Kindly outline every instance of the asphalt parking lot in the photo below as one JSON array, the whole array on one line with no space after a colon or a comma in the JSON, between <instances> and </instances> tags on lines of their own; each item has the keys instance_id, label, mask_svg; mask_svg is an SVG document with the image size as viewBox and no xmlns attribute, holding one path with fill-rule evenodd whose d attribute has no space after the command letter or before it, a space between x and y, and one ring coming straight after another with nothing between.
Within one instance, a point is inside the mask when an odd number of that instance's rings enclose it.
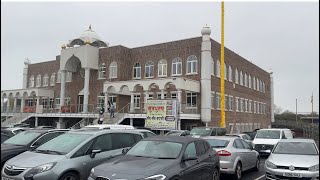
<instances>
[{"instance_id":1,"label":"asphalt parking lot","mask_svg":"<svg viewBox=\"0 0 320 180\"><path fill-rule=\"evenodd\" d=\"M242 180L265 180L265 174L264 167L265 159L266 161L267 157L261 157L260 167L258 172L251 170L244 172L243 171L243 175ZM231 179L231 176L223 175L222 174L220 180L227 180Z\"/></svg>"}]
</instances>

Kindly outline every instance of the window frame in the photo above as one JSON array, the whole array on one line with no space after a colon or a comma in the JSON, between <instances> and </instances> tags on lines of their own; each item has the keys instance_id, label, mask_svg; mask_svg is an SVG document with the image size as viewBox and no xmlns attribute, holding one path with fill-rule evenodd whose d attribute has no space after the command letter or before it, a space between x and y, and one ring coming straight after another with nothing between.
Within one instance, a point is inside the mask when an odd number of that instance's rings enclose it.
<instances>
[{"instance_id":1,"label":"window frame","mask_svg":"<svg viewBox=\"0 0 320 180\"><path fill-rule=\"evenodd\" d=\"M145 70L144 77L147 78L153 78L154 76L154 63L151 61L147 61L145 65Z\"/></svg>"},{"instance_id":2,"label":"window frame","mask_svg":"<svg viewBox=\"0 0 320 180\"><path fill-rule=\"evenodd\" d=\"M173 59L172 62L172 66L171 75L174 76L181 76L182 74L182 64L183 66L182 62L182 59L178 57L177 57ZM180 75L178 72L180 70ZM175 74L174 72L175 70ZM179 67L180 65L180 68Z\"/></svg>"},{"instance_id":3,"label":"window frame","mask_svg":"<svg viewBox=\"0 0 320 180\"><path fill-rule=\"evenodd\" d=\"M158 63L158 77L167 77L167 61L165 59L161 59Z\"/></svg>"},{"instance_id":4,"label":"window frame","mask_svg":"<svg viewBox=\"0 0 320 180\"><path fill-rule=\"evenodd\" d=\"M187 59L186 74L186 75L197 74L198 74L198 60L196 56L194 55L190 55ZM189 66L190 68L190 73L189 70Z\"/></svg>"},{"instance_id":5,"label":"window frame","mask_svg":"<svg viewBox=\"0 0 320 180\"><path fill-rule=\"evenodd\" d=\"M114 61L110 63L109 68L109 79L112 79L117 78L117 63L118 62Z\"/></svg>"},{"instance_id":6,"label":"window frame","mask_svg":"<svg viewBox=\"0 0 320 180\"><path fill-rule=\"evenodd\" d=\"M134 64L133 69L133 79L141 79L141 67L140 62L139 64L138 62Z\"/></svg>"},{"instance_id":7,"label":"window frame","mask_svg":"<svg viewBox=\"0 0 320 180\"><path fill-rule=\"evenodd\" d=\"M186 108L189 109L196 109L197 107L197 93L193 92L186 92ZM188 103L188 98L190 98L190 102L192 103ZM193 98L195 98L195 103L193 103Z\"/></svg>"}]
</instances>

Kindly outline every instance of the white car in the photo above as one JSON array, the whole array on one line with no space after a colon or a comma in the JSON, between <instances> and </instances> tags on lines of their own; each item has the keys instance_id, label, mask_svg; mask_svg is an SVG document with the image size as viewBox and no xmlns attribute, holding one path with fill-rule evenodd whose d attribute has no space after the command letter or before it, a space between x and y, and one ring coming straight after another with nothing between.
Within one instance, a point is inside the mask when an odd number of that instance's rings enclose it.
<instances>
[{"instance_id":1,"label":"white car","mask_svg":"<svg viewBox=\"0 0 320 180\"><path fill-rule=\"evenodd\" d=\"M292 131L289 129L279 129L273 128L271 129L262 129L258 130L256 135L253 141L252 140L252 145L255 150L261 154L269 155L276 144L282 139L291 139L293 138Z\"/></svg>"},{"instance_id":2,"label":"white car","mask_svg":"<svg viewBox=\"0 0 320 180\"><path fill-rule=\"evenodd\" d=\"M312 180L315 179L319 179L319 151L316 144L314 140L310 139L287 139L283 140L280 140L275 147L266 161L265 164L266 180L289 179L294 179L301 180L308 179Z\"/></svg>"},{"instance_id":3,"label":"white car","mask_svg":"<svg viewBox=\"0 0 320 180\"><path fill-rule=\"evenodd\" d=\"M134 130L134 127L129 125L123 125L107 124L97 124L95 125L89 125L82 128L80 129L104 129L119 130Z\"/></svg>"}]
</instances>

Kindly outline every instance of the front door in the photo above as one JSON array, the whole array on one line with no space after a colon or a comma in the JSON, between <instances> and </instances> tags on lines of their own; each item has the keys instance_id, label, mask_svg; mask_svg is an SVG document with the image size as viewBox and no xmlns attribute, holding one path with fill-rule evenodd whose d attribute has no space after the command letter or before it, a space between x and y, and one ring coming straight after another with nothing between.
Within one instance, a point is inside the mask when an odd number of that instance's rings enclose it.
<instances>
[{"instance_id":1,"label":"front door","mask_svg":"<svg viewBox=\"0 0 320 180\"><path fill-rule=\"evenodd\" d=\"M78 103L76 104L78 104L77 108L77 112L82 112L83 111L83 107L84 97L83 95L78 95Z\"/></svg>"}]
</instances>

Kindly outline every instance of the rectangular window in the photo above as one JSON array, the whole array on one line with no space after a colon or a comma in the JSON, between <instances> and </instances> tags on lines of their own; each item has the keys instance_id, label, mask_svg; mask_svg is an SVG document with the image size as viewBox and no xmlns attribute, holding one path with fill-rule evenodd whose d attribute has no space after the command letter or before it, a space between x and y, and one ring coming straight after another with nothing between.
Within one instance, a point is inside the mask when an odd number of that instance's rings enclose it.
<instances>
[{"instance_id":1,"label":"rectangular window","mask_svg":"<svg viewBox=\"0 0 320 180\"><path fill-rule=\"evenodd\" d=\"M256 109L257 111L256 105L256 101L254 101L254 108L253 112L256 114L257 113Z\"/></svg>"},{"instance_id":2,"label":"rectangular window","mask_svg":"<svg viewBox=\"0 0 320 180\"><path fill-rule=\"evenodd\" d=\"M136 79L140 79L141 77L141 67L134 67L134 78Z\"/></svg>"},{"instance_id":3,"label":"rectangular window","mask_svg":"<svg viewBox=\"0 0 320 180\"><path fill-rule=\"evenodd\" d=\"M175 93L171 93L171 98L173 99L177 99L177 94Z\"/></svg>"},{"instance_id":4,"label":"rectangular window","mask_svg":"<svg viewBox=\"0 0 320 180\"><path fill-rule=\"evenodd\" d=\"M197 94L195 93L187 93L187 107L189 108L193 108L197 107L196 101L197 99Z\"/></svg>"},{"instance_id":5,"label":"rectangular window","mask_svg":"<svg viewBox=\"0 0 320 180\"><path fill-rule=\"evenodd\" d=\"M240 112L244 112L244 102L242 101L244 101L241 97L240 102Z\"/></svg>"},{"instance_id":6,"label":"rectangular window","mask_svg":"<svg viewBox=\"0 0 320 180\"><path fill-rule=\"evenodd\" d=\"M33 106L33 99L29 99L27 100L28 104L27 102L28 106Z\"/></svg>"},{"instance_id":7,"label":"rectangular window","mask_svg":"<svg viewBox=\"0 0 320 180\"><path fill-rule=\"evenodd\" d=\"M55 109L60 109L60 98L56 98L55 105Z\"/></svg>"},{"instance_id":8,"label":"rectangular window","mask_svg":"<svg viewBox=\"0 0 320 180\"><path fill-rule=\"evenodd\" d=\"M49 103L49 107L51 110L54 106L54 98L50 98Z\"/></svg>"},{"instance_id":9,"label":"rectangular window","mask_svg":"<svg viewBox=\"0 0 320 180\"><path fill-rule=\"evenodd\" d=\"M252 110L252 100L249 100L249 110L248 110L251 114Z\"/></svg>"},{"instance_id":10,"label":"rectangular window","mask_svg":"<svg viewBox=\"0 0 320 180\"><path fill-rule=\"evenodd\" d=\"M197 73L197 62L195 61L188 61L187 64L187 74L192 74Z\"/></svg>"},{"instance_id":11,"label":"rectangular window","mask_svg":"<svg viewBox=\"0 0 320 180\"><path fill-rule=\"evenodd\" d=\"M110 76L108 77L113 78L117 78L117 66L113 65L115 66L110 66L109 70L110 68Z\"/></svg>"},{"instance_id":12,"label":"rectangular window","mask_svg":"<svg viewBox=\"0 0 320 180\"><path fill-rule=\"evenodd\" d=\"M161 99L161 93L157 93L157 99ZM164 93L164 99L168 98L167 97L167 95L168 94Z\"/></svg>"},{"instance_id":13,"label":"rectangular window","mask_svg":"<svg viewBox=\"0 0 320 180\"><path fill-rule=\"evenodd\" d=\"M233 96L229 96L229 110L232 111L233 111Z\"/></svg>"},{"instance_id":14,"label":"rectangular window","mask_svg":"<svg viewBox=\"0 0 320 180\"><path fill-rule=\"evenodd\" d=\"M48 104L48 99L42 99L42 102L43 108L47 108Z\"/></svg>"},{"instance_id":15,"label":"rectangular window","mask_svg":"<svg viewBox=\"0 0 320 180\"><path fill-rule=\"evenodd\" d=\"M98 78L99 79L105 79L106 77L106 68L104 65L100 67L98 73L99 71Z\"/></svg>"},{"instance_id":16,"label":"rectangular window","mask_svg":"<svg viewBox=\"0 0 320 180\"><path fill-rule=\"evenodd\" d=\"M247 112L248 112L248 101L249 100L245 99L244 111Z\"/></svg>"},{"instance_id":17,"label":"rectangular window","mask_svg":"<svg viewBox=\"0 0 320 180\"><path fill-rule=\"evenodd\" d=\"M104 107L105 97L103 96L97 96L97 108Z\"/></svg>"},{"instance_id":18,"label":"rectangular window","mask_svg":"<svg viewBox=\"0 0 320 180\"><path fill-rule=\"evenodd\" d=\"M225 104L224 104L226 112L228 109L228 104L229 106L228 101L228 95L225 95Z\"/></svg>"},{"instance_id":19,"label":"rectangular window","mask_svg":"<svg viewBox=\"0 0 320 180\"><path fill-rule=\"evenodd\" d=\"M167 76L167 64L159 64L158 67L159 68L158 71L158 76Z\"/></svg>"},{"instance_id":20,"label":"rectangular window","mask_svg":"<svg viewBox=\"0 0 320 180\"><path fill-rule=\"evenodd\" d=\"M135 108L139 108L140 106L140 95L134 95L134 106Z\"/></svg>"},{"instance_id":21,"label":"rectangular window","mask_svg":"<svg viewBox=\"0 0 320 180\"><path fill-rule=\"evenodd\" d=\"M235 98L236 108L236 112L239 112L239 98L237 97Z\"/></svg>"},{"instance_id":22,"label":"rectangular window","mask_svg":"<svg viewBox=\"0 0 320 180\"><path fill-rule=\"evenodd\" d=\"M153 99L153 93L148 95L148 99Z\"/></svg>"},{"instance_id":23,"label":"rectangular window","mask_svg":"<svg viewBox=\"0 0 320 180\"><path fill-rule=\"evenodd\" d=\"M216 93L216 109L219 110L220 110L220 93Z\"/></svg>"},{"instance_id":24,"label":"rectangular window","mask_svg":"<svg viewBox=\"0 0 320 180\"><path fill-rule=\"evenodd\" d=\"M214 109L214 104L215 98L214 100L215 96L214 98L215 92L211 92L211 108Z\"/></svg>"}]
</instances>

